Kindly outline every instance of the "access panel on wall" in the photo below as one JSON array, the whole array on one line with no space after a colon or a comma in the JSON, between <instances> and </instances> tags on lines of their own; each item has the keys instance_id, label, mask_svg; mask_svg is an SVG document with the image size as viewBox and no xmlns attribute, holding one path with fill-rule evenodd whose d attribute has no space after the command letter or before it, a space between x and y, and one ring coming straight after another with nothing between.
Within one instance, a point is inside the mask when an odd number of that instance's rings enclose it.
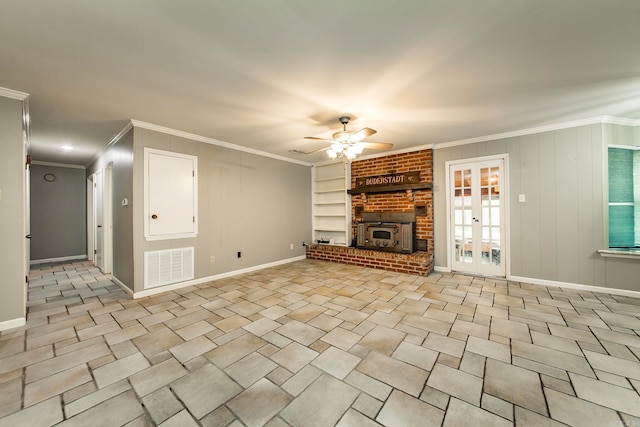
<instances>
[{"instance_id":1,"label":"access panel on wall","mask_svg":"<svg viewBox=\"0 0 640 427\"><path fill-rule=\"evenodd\" d=\"M197 222L197 156L154 149L145 148L145 204L144 208L145 218L145 239L150 240L157 240L195 237L198 231Z\"/></svg>"}]
</instances>

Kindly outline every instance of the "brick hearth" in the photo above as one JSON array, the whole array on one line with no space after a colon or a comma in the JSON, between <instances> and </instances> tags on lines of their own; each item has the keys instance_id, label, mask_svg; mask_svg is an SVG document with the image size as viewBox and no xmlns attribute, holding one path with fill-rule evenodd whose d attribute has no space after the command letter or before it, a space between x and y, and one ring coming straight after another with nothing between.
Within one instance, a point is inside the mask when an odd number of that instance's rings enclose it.
<instances>
[{"instance_id":1,"label":"brick hearth","mask_svg":"<svg viewBox=\"0 0 640 427\"><path fill-rule=\"evenodd\" d=\"M349 247L329 245L314 244L306 246L306 258L311 259L322 260L367 267L382 269L390 271L421 275L425 276L431 273L434 265L433 254L422 251L406 254L353 248Z\"/></svg>"}]
</instances>

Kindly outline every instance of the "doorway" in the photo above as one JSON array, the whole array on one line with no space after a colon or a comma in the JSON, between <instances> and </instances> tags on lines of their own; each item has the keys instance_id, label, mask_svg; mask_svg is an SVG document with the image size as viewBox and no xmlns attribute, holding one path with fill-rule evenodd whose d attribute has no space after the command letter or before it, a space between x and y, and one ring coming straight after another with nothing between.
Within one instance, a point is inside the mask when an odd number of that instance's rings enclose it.
<instances>
[{"instance_id":1,"label":"doorway","mask_svg":"<svg viewBox=\"0 0 640 427\"><path fill-rule=\"evenodd\" d=\"M454 271L483 275L506 277L507 250L505 246L506 240L506 213L507 199L505 169L506 157L493 157L447 163L447 194L449 266Z\"/></svg>"},{"instance_id":2,"label":"doorway","mask_svg":"<svg viewBox=\"0 0 640 427\"><path fill-rule=\"evenodd\" d=\"M92 229L89 234L88 245L93 256L94 265L100 269L105 274L110 274L112 271L112 165L110 164L105 168L94 173L91 178L92 186L92 190L88 196L88 207L91 209L90 222Z\"/></svg>"}]
</instances>

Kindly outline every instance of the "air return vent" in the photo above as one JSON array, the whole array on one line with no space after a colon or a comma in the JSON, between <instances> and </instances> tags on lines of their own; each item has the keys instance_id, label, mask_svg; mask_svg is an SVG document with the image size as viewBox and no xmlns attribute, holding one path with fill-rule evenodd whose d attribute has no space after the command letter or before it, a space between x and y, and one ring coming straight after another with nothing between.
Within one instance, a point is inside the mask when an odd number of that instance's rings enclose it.
<instances>
[{"instance_id":1,"label":"air return vent","mask_svg":"<svg viewBox=\"0 0 640 427\"><path fill-rule=\"evenodd\" d=\"M194 278L194 247L183 248L145 252L145 269L144 288L146 289L179 282L192 279Z\"/></svg>"}]
</instances>

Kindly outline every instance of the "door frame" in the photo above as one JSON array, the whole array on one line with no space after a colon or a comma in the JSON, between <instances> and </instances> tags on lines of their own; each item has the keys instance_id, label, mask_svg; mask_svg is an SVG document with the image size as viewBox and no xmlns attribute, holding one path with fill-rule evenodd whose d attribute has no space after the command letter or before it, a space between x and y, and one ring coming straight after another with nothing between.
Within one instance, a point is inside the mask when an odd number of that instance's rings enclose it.
<instances>
[{"instance_id":1,"label":"door frame","mask_svg":"<svg viewBox=\"0 0 640 427\"><path fill-rule=\"evenodd\" d=\"M30 254L31 246L30 242L31 238L31 229L30 225L31 219L31 202L30 204L31 195L30 158L26 157L27 159L25 163L24 179L23 183L24 187L24 210L23 214L24 218L24 234L25 238L24 251L24 272L25 278L23 298L24 303L23 314L26 319L27 311L27 307L26 305L28 294L29 281L31 258Z\"/></svg>"},{"instance_id":2,"label":"door frame","mask_svg":"<svg viewBox=\"0 0 640 427\"><path fill-rule=\"evenodd\" d=\"M86 200L87 202L87 207L86 211L87 215L87 258L90 262L94 260L94 251L95 247L94 238L94 200L93 202L94 194L93 188L94 180L94 176L92 173L87 179L87 196Z\"/></svg>"},{"instance_id":3,"label":"door frame","mask_svg":"<svg viewBox=\"0 0 640 427\"><path fill-rule=\"evenodd\" d=\"M448 271L453 271L452 266L453 260L452 256L453 252L451 213L452 209L450 171L451 166L476 163L495 160L502 160L503 184L503 189L500 191L503 196L503 205L504 223L500 233L504 233L504 247L501 252L501 256L504 260L505 274L505 278L510 277L511 273L510 239L509 188L509 157L508 153L501 154L453 160L445 162L445 174L446 218L447 252L447 259Z\"/></svg>"},{"instance_id":4,"label":"door frame","mask_svg":"<svg viewBox=\"0 0 640 427\"><path fill-rule=\"evenodd\" d=\"M95 254L97 249L101 249L102 257L102 264L101 271L105 274L111 274L113 266L113 204L112 200L113 188L113 176L112 172L113 166L111 162L107 166L94 172L87 180L87 239L88 259L95 263ZM101 248L97 248L97 234L98 232L96 218L97 212L96 187L98 174L102 175L100 181L102 187L101 192L102 196L101 200L102 230Z\"/></svg>"}]
</instances>

